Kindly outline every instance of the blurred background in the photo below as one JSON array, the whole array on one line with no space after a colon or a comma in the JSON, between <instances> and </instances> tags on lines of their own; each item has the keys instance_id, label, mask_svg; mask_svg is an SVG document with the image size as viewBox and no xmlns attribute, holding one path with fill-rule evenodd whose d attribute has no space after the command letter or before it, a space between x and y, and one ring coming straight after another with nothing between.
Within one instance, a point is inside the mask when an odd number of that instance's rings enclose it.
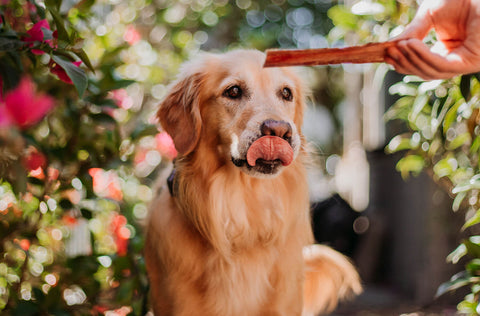
<instances>
[{"instance_id":1,"label":"blurred background","mask_svg":"<svg viewBox=\"0 0 480 316\"><path fill-rule=\"evenodd\" d=\"M169 137L159 128L154 115L181 63L201 51L222 52L237 48L312 48L341 47L387 40L399 34L417 10L416 0L355 0L345 1L319 0L133 0L66 0L62 1L0 0L0 314L10 315L144 315L148 310L148 284L142 255L144 222L157 177L177 154ZM478 76L472 75L445 81L424 82L419 78L399 75L383 64L304 67L299 69L313 95L309 102L303 129L314 150L309 176L315 238L350 256L360 270L366 292L352 302L341 305L333 315L454 315L457 309L476 315L478 300L479 241L476 237L478 187L477 103L479 92ZM466 253L474 258L464 271ZM435 41L434 33L426 41Z\"/></svg>"}]
</instances>

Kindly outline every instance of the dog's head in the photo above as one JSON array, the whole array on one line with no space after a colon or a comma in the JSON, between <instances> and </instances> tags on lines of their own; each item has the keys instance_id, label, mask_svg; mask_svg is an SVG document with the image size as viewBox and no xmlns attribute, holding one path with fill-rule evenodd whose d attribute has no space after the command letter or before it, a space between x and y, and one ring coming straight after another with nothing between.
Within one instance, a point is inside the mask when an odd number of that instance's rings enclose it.
<instances>
[{"instance_id":1,"label":"dog's head","mask_svg":"<svg viewBox=\"0 0 480 316\"><path fill-rule=\"evenodd\" d=\"M200 147L215 151L215 156L220 164L231 164L252 176L263 177L276 175L280 170L294 161L300 153L303 140L300 129L303 118L304 98L301 80L288 68L263 68L265 54L251 50L239 50L223 54L202 54L192 61L184 64L180 76L172 86L167 96L161 105L158 114L162 126L172 137L180 156L185 157L198 151Z\"/></svg>"}]
</instances>

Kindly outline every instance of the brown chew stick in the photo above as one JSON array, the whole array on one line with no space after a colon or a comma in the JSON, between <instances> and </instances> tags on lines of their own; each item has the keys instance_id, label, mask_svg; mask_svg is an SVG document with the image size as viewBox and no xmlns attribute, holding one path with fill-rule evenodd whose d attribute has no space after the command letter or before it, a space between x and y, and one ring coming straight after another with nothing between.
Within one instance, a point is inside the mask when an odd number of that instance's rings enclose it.
<instances>
[{"instance_id":1,"label":"brown chew stick","mask_svg":"<svg viewBox=\"0 0 480 316\"><path fill-rule=\"evenodd\" d=\"M375 43L370 43L365 45L340 48L311 49L297 50L280 50L272 49L266 51L266 58L264 67L291 66L304 66L321 65L347 63L373 63L384 62L385 54L387 48L396 45L396 41L387 41L389 42Z\"/></svg>"}]
</instances>

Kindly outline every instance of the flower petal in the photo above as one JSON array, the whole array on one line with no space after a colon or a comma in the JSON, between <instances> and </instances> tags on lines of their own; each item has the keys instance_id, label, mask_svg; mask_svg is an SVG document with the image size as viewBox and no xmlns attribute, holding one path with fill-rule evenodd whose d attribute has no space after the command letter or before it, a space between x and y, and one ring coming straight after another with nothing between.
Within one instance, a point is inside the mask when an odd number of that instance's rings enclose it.
<instances>
[{"instance_id":1,"label":"flower petal","mask_svg":"<svg viewBox=\"0 0 480 316\"><path fill-rule=\"evenodd\" d=\"M21 128L26 128L40 121L54 105L54 99L48 95L40 93L36 94L34 83L28 77L24 77L16 88L5 95L5 106L14 122Z\"/></svg>"}]
</instances>

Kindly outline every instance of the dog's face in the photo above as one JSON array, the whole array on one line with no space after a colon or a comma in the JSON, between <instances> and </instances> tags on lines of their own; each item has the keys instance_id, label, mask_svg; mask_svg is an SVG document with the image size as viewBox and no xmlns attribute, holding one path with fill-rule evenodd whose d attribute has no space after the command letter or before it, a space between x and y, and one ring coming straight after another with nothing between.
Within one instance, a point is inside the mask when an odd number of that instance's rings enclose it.
<instances>
[{"instance_id":1,"label":"dog's face","mask_svg":"<svg viewBox=\"0 0 480 316\"><path fill-rule=\"evenodd\" d=\"M185 156L197 150L199 146L206 146L216 154L221 163L230 163L250 175L258 177L274 176L291 163L299 154L302 144L302 138L300 130L303 115L304 99L300 79L291 71L284 68L263 68L264 54L260 52L240 50L221 55L205 54L192 62L185 64L181 75L162 104L158 113L162 126L172 137L180 156Z\"/></svg>"}]
</instances>

